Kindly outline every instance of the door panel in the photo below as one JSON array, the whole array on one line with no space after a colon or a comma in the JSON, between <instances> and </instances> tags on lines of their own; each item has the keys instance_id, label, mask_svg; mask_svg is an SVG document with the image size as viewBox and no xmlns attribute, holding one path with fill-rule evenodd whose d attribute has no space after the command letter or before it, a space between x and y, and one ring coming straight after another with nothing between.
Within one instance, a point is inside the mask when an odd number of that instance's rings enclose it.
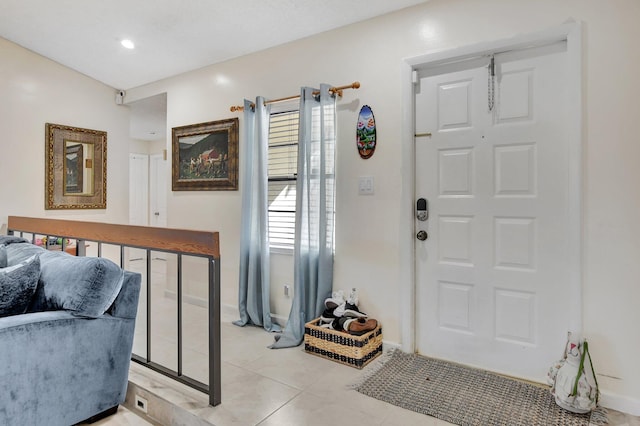
<instances>
[{"instance_id":1,"label":"door panel","mask_svg":"<svg viewBox=\"0 0 640 426\"><path fill-rule=\"evenodd\" d=\"M473 158L473 149L469 148L455 148L453 149L443 149L439 151L438 156L439 186L439 196L443 197L450 196L458 197L462 196L473 197L473 167L474 163Z\"/></svg>"},{"instance_id":2,"label":"door panel","mask_svg":"<svg viewBox=\"0 0 640 426\"><path fill-rule=\"evenodd\" d=\"M416 134L430 132L432 137L416 137L416 198L423 197L429 201L429 220L415 222L416 230L428 231L428 239L416 242L417 334L418 350L424 354L541 381L564 342L569 323L567 303L579 303L570 300L567 243L568 215L568 144L564 120L568 103L564 89L566 80L566 44L560 43L551 46L495 55L494 109L489 111L488 57L459 64L421 71L415 97Z\"/></svg>"},{"instance_id":3,"label":"door panel","mask_svg":"<svg viewBox=\"0 0 640 426\"><path fill-rule=\"evenodd\" d=\"M537 195L536 184L538 180L536 162L537 156L535 143L526 143L522 144L500 145L494 146L494 160L493 160L495 181L494 196L499 197L519 196L534 197Z\"/></svg>"},{"instance_id":4,"label":"door panel","mask_svg":"<svg viewBox=\"0 0 640 426\"><path fill-rule=\"evenodd\" d=\"M467 128L472 126L471 117L471 102L472 80L464 80L462 81L446 81L438 85L437 90L438 104L438 119L439 123L438 130L447 130Z\"/></svg>"}]
</instances>

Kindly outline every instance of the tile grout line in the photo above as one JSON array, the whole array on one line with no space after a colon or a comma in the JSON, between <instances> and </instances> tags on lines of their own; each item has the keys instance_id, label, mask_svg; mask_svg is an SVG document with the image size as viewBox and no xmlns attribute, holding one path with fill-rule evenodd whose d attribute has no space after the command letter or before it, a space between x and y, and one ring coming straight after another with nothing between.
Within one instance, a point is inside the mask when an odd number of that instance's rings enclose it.
<instances>
[{"instance_id":1,"label":"tile grout line","mask_svg":"<svg viewBox=\"0 0 640 426\"><path fill-rule=\"evenodd\" d=\"M276 413L293 401L295 399L299 397L305 392L304 390L300 390L300 392L299 392L284 403L279 407L270 413L265 417L257 423L256 422L255 426L258 426L262 424Z\"/></svg>"}]
</instances>

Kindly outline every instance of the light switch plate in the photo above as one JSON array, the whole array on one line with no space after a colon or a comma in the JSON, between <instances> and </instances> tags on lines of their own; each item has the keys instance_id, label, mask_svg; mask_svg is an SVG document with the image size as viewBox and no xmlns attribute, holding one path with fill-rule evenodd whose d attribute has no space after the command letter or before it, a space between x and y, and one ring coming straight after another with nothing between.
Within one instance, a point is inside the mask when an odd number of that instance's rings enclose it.
<instances>
[{"instance_id":1,"label":"light switch plate","mask_svg":"<svg viewBox=\"0 0 640 426\"><path fill-rule=\"evenodd\" d=\"M360 176L358 182L358 195L374 195L374 178L371 176Z\"/></svg>"}]
</instances>

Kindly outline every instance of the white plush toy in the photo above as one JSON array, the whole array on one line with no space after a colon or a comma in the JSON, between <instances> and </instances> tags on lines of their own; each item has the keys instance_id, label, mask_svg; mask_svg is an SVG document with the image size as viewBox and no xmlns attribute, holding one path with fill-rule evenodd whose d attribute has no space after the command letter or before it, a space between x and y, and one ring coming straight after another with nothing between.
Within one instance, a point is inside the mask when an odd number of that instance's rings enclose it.
<instances>
[{"instance_id":1,"label":"white plush toy","mask_svg":"<svg viewBox=\"0 0 640 426\"><path fill-rule=\"evenodd\" d=\"M556 403L562 408L575 413L587 413L596 408L598 400L598 387L588 350L588 343L583 339L570 333L563 358L552 366L548 374L548 381L552 386L551 392L555 397Z\"/></svg>"}]
</instances>

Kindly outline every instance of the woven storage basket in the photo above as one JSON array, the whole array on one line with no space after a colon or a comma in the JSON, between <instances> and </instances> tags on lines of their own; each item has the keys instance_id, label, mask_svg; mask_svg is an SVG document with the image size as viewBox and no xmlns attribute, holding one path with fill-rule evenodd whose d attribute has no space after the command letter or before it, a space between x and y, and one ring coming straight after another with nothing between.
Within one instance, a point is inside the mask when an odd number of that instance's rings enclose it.
<instances>
[{"instance_id":1,"label":"woven storage basket","mask_svg":"<svg viewBox=\"0 0 640 426\"><path fill-rule=\"evenodd\" d=\"M382 353L382 332L380 324L372 331L361 336L352 335L345 332L337 331L325 328L319 326L319 319L315 319L305 324L305 333L304 340L306 352L350 366L361 369L377 356Z\"/></svg>"}]
</instances>

